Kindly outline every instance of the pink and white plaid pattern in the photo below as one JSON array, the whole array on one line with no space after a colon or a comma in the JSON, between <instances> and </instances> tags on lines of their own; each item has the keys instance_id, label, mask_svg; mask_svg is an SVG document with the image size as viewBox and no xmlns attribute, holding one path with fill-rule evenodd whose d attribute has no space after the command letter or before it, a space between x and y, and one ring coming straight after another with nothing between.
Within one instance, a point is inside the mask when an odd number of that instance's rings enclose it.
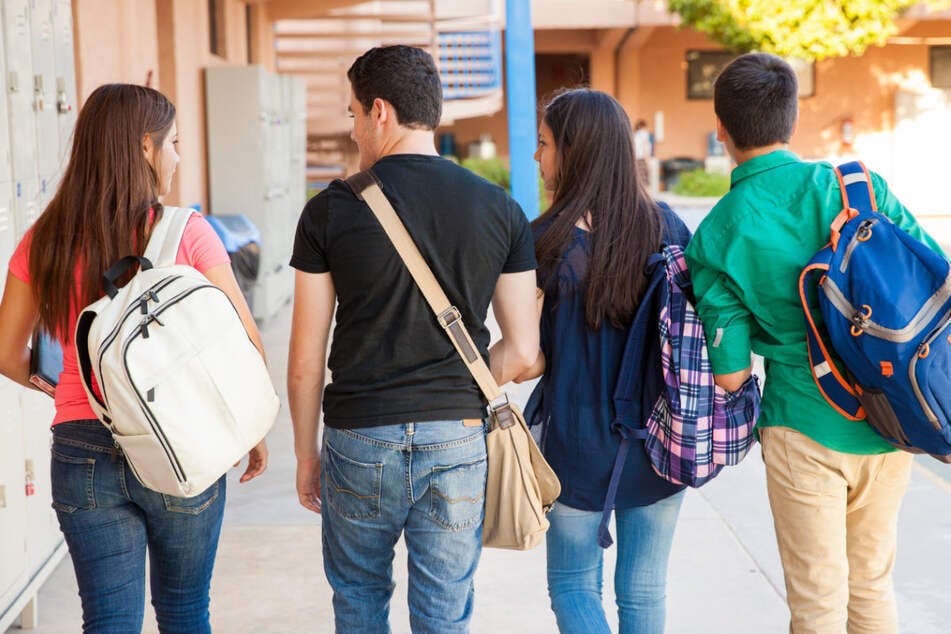
<instances>
[{"instance_id":1,"label":"pink and white plaid pattern","mask_svg":"<svg viewBox=\"0 0 951 634\"><path fill-rule=\"evenodd\" d=\"M730 393L715 385L702 324L686 293L692 288L682 249L677 246L664 247L663 253L666 263L666 301L660 312L659 329L662 369L665 387L646 422L647 437L645 445L655 471L662 477L674 483L697 487L711 479L726 465L737 464L749 451L754 440L753 428L759 413L760 393L756 376L751 376L738 391Z\"/></svg>"}]
</instances>

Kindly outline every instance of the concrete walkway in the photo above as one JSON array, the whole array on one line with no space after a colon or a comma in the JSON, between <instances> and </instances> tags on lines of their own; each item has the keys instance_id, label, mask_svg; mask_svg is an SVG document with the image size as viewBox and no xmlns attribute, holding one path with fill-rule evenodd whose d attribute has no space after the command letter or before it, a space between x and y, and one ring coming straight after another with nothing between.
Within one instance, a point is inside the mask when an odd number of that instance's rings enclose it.
<instances>
[{"instance_id":1,"label":"concrete walkway","mask_svg":"<svg viewBox=\"0 0 951 634\"><path fill-rule=\"evenodd\" d=\"M300 508L295 499L291 424L285 406L270 437L271 465L267 473L248 485L237 485L237 469L230 474L227 510L212 588L212 618L215 631L224 634L332 632L331 592L322 574L319 517ZM688 492L677 529L669 575L668 632L678 634L780 634L788 630L781 572L766 499L762 463L756 450L741 465L727 470L705 488ZM933 461L917 465L901 516L899 553L895 574L903 632L914 634L948 633L951 621L951 604L946 595L951 583L951 483L951 468ZM544 546L529 552L485 551L476 579L476 603L472 629L474 633L542 634L556 631L546 594ZM35 634L64 634L80 631L80 609L72 567L67 558L50 578L39 595L40 625ZM287 306L263 331L275 382L283 397L290 310ZM395 633L409 633L405 596L405 551L399 551L395 564L398 586L390 613ZM611 574L605 577L605 604L609 614L614 613ZM613 570L614 548L606 551L606 570ZM153 617L149 613L144 632L156 632ZM524 387L514 392L522 400L528 395Z\"/></svg>"}]
</instances>

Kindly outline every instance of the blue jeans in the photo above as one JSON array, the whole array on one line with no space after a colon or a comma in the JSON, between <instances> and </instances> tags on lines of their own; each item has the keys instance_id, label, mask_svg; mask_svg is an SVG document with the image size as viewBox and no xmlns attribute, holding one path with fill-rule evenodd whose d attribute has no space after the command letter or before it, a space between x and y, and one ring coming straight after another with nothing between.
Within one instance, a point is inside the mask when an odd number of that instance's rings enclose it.
<instances>
[{"instance_id":1,"label":"blue jeans","mask_svg":"<svg viewBox=\"0 0 951 634\"><path fill-rule=\"evenodd\" d=\"M187 499L164 495L144 488L135 478L106 428L95 419L57 424L53 428L51 471L53 504L73 562L83 609L83 632L138 633L142 630L145 598L145 559L149 553L151 595L160 633L211 633L209 614L209 588L223 515L226 485L224 476L201 495Z\"/></svg>"},{"instance_id":2,"label":"blue jeans","mask_svg":"<svg viewBox=\"0 0 951 634\"><path fill-rule=\"evenodd\" d=\"M682 491L653 504L615 511L617 558L615 573L615 589L621 634L663 634L665 624L666 576L673 535L683 496ZM549 515L551 525L547 535L547 568L549 595L561 634L610 634L602 602L603 549L597 543L597 533L602 511L582 511L557 503Z\"/></svg>"},{"instance_id":3,"label":"blue jeans","mask_svg":"<svg viewBox=\"0 0 951 634\"><path fill-rule=\"evenodd\" d=\"M467 632L473 604L473 578L480 556L486 470L486 449L483 426L470 427L457 420L392 425L353 430L324 427L321 477L323 556L326 576L334 592L333 603L337 633L389 633L389 604L394 587L392 567L395 545L402 533L408 552L408 599L411 629L416 633L450 634Z\"/></svg>"}]
</instances>

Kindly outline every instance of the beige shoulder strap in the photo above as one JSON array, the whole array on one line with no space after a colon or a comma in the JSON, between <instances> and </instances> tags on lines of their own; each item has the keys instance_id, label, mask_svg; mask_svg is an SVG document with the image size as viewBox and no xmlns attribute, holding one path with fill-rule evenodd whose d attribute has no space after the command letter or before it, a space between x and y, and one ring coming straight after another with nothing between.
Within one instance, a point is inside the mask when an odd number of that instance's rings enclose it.
<instances>
[{"instance_id":1,"label":"beige shoulder strap","mask_svg":"<svg viewBox=\"0 0 951 634\"><path fill-rule=\"evenodd\" d=\"M366 202L383 227L437 318L440 326L444 329L486 398L491 403L503 395L472 340L462 320L459 310L451 304L402 222L382 190L374 174L369 169L348 177L347 182L358 198Z\"/></svg>"}]
</instances>

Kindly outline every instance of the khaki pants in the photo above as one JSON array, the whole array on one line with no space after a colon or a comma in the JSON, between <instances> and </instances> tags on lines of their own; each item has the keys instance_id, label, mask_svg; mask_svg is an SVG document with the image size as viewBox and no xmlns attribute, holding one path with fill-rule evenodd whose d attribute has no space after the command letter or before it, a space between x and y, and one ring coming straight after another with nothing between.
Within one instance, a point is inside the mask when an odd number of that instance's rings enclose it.
<instances>
[{"instance_id":1,"label":"khaki pants","mask_svg":"<svg viewBox=\"0 0 951 634\"><path fill-rule=\"evenodd\" d=\"M874 455L845 454L825 447L787 427L768 427L760 430L769 497L784 575L791 618L790 632L824 634L888 634L897 632L897 616L891 574L895 558L898 511L910 477L912 454L902 452Z\"/></svg>"}]
</instances>

